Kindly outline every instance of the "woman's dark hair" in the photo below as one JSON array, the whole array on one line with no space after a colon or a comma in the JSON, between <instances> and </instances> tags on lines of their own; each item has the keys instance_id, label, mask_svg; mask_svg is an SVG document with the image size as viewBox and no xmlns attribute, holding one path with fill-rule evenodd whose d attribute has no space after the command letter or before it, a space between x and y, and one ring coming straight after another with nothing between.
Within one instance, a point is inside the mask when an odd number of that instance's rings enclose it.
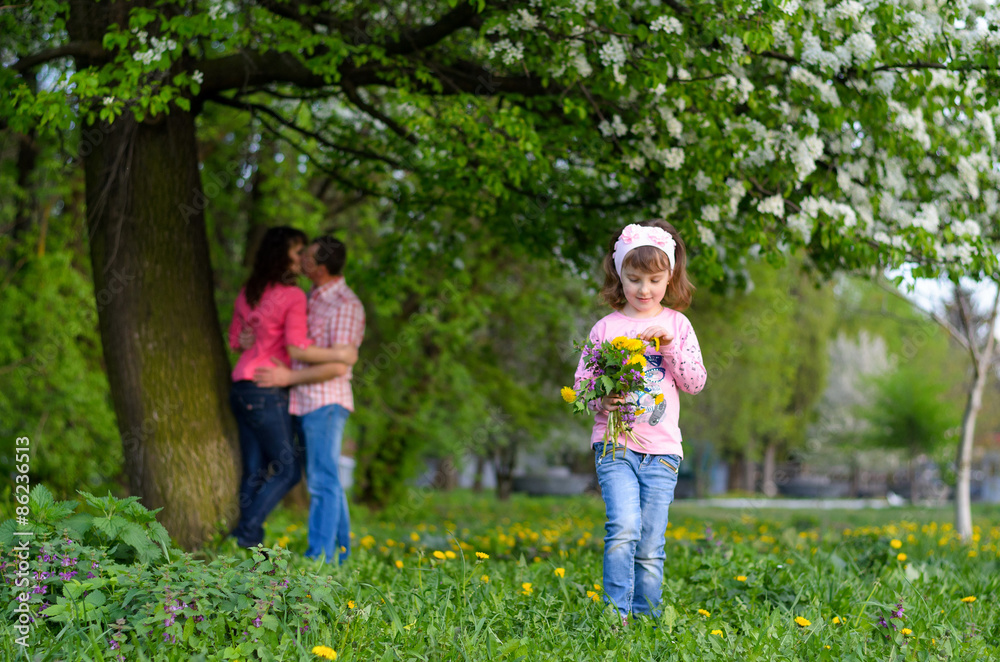
<instances>
[{"instance_id":1,"label":"woman's dark hair","mask_svg":"<svg viewBox=\"0 0 1000 662\"><path fill-rule=\"evenodd\" d=\"M676 244L674 268L670 274L664 298L660 303L669 308L679 311L686 309L690 303L694 287L689 281L686 270L686 248L677 230L668 222L661 220L647 220L637 225L648 227L658 227L669 233L673 238ZM615 269L614 256L615 245L625 228L621 228L611 239L608 252L603 261L603 269L605 273L605 282L600 294L605 303L620 311L627 302L621 280ZM623 271L626 267L644 273L654 273L665 270L670 271L670 264L664 252L652 246L642 246L627 253L622 264Z\"/></svg>"},{"instance_id":2,"label":"woman's dark hair","mask_svg":"<svg viewBox=\"0 0 1000 662\"><path fill-rule=\"evenodd\" d=\"M252 271L245 287L245 298L251 309L255 308L267 287L274 284L293 284L297 276L290 269L291 265L290 250L294 244L307 245L307 236L300 230L285 226L271 227L266 231L256 252Z\"/></svg>"}]
</instances>

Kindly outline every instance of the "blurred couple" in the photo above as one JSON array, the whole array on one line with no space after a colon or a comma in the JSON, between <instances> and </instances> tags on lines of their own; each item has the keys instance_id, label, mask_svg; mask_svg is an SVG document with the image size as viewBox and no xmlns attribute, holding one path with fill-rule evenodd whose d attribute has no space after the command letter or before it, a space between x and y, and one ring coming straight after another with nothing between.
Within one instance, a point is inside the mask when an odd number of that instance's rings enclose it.
<instances>
[{"instance_id":1,"label":"blurred couple","mask_svg":"<svg viewBox=\"0 0 1000 662\"><path fill-rule=\"evenodd\" d=\"M230 533L241 547L254 547L264 541L263 524L270 512L301 479L301 447L305 450L306 479L310 496L307 557L342 563L350 554L350 524L346 497L338 472L343 432L349 414L354 410L351 377L365 329L365 315L362 303L346 283L342 272L347 258L345 244L327 235L310 241L300 230L283 226L268 229L256 253L250 277L238 295L228 336L231 348L241 353L232 374L230 402L237 421L243 467L239 491L240 519ZM313 285L308 296L296 285L300 273L308 277Z\"/></svg>"}]
</instances>

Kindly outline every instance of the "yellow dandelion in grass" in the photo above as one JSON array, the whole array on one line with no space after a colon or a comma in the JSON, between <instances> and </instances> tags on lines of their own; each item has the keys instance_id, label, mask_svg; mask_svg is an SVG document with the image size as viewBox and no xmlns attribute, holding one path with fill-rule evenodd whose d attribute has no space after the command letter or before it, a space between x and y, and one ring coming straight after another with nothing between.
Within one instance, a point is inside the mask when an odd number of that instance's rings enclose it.
<instances>
[{"instance_id":1,"label":"yellow dandelion in grass","mask_svg":"<svg viewBox=\"0 0 1000 662\"><path fill-rule=\"evenodd\" d=\"M824 649L830 650L832 646L826 645L825 644Z\"/></svg>"},{"instance_id":2,"label":"yellow dandelion in grass","mask_svg":"<svg viewBox=\"0 0 1000 662\"><path fill-rule=\"evenodd\" d=\"M457 558L456 554L454 551L450 550L446 550L444 554L447 559L453 559Z\"/></svg>"},{"instance_id":3,"label":"yellow dandelion in grass","mask_svg":"<svg viewBox=\"0 0 1000 662\"><path fill-rule=\"evenodd\" d=\"M745 582L747 581L747 577L743 575L739 575L734 577L735 580L741 582Z\"/></svg>"},{"instance_id":4,"label":"yellow dandelion in grass","mask_svg":"<svg viewBox=\"0 0 1000 662\"><path fill-rule=\"evenodd\" d=\"M977 598L973 596L962 597L961 601L965 603L970 603L975 602Z\"/></svg>"},{"instance_id":5,"label":"yellow dandelion in grass","mask_svg":"<svg viewBox=\"0 0 1000 662\"><path fill-rule=\"evenodd\" d=\"M401 560L395 560L395 565L397 569L402 569L404 566L404 562Z\"/></svg>"},{"instance_id":6,"label":"yellow dandelion in grass","mask_svg":"<svg viewBox=\"0 0 1000 662\"><path fill-rule=\"evenodd\" d=\"M480 578L480 580L484 583L489 583L490 579L488 574L483 574Z\"/></svg>"},{"instance_id":7,"label":"yellow dandelion in grass","mask_svg":"<svg viewBox=\"0 0 1000 662\"><path fill-rule=\"evenodd\" d=\"M419 534L415 532L411 532L410 535L410 539L415 542L419 541L421 539L420 538Z\"/></svg>"},{"instance_id":8,"label":"yellow dandelion in grass","mask_svg":"<svg viewBox=\"0 0 1000 662\"><path fill-rule=\"evenodd\" d=\"M908 557L905 553L900 553L896 556L897 560L901 562L905 562L906 561Z\"/></svg>"},{"instance_id":9,"label":"yellow dandelion in grass","mask_svg":"<svg viewBox=\"0 0 1000 662\"><path fill-rule=\"evenodd\" d=\"M801 627L807 627L811 625L811 621L803 617L799 616L794 619L794 622Z\"/></svg>"},{"instance_id":10,"label":"yellow dandelion in grass","mask_svg":"<svg viewBox=\"0 0 1000 662\"><path fill-rule=\"evenodd\" d=\"M526 582L521 584L522 590L523 595L531 595L532 591L532 583Z\"/></svg>"},{"instance_id":11,"label":"yellow dandelion in grass","mask_svg":"<svg viewBox=\"0 0 1000 662\"><path fill-rule=\"evenodd\" d=\"M973 558L977 556L978 554L979 553L975 550L970 550L968 553L968 557Z\"/></svg>"},{"instance_id":12,"label":"yellow dandelion in grass","mask_svg":"<svg viewBox=\"0 0 1000 662\"><path fill-rule=\"evenodd\" d=\"M588 590L586 593L587 597L591 599L595 602L600 602L600 596L598 592Z\"/></svg>"},{"instance_id":13,"label":"yellow dandelion in grass","mask_svg":"<svg viewBox=\"0 0 1000 662\"><path fill-rule=\"evenodd\" d=\"M903 628L899 631L905 636L906 635L910 635L912 634L912 630L908 628Z\"/></svg>"},{"instance_id":14,"label":"yellow dandelion in grass","mask_svg":"<svg viewBox=\"0 0 1000 662\"><path fill-rule=\"evenodd\" d=\"M559 567L554 569L554 573L556 576L561 578L565 576L565 568Z\"/></svg>"},{"instance_id":15,"label":"yellow dandelion in grass","mask_svg":"<svg viewBox=\"0 0 1000 662\"><path fill-rule=\"evenodd\" d=\"M281 535L275 543L280 547L285 547L290 541L290 537L286 535Z\"/></svg>"},{"instance_id":16,"label":"yellow dandelion in grass","mask_svg":"<svg viewBox=\"0 0 1000 662\"><path fill-rule=\"evenodd\" d=\"M441 551L439 550L435 550L432 554L434 558L436 558L440 560L444 560L446 558L445 554Z\"/></svg>"},{"instance_id":17,"label":"yellow dandelion in grass","mask_svg":"<svg viewBox=\"0 0 1000 662\"><path fill-rule=\"evenodd\" d=\"M894 539L890 541L890 545L893 549L897 549L901 548L902 544L901 540L896 539Z\"/></svg>"},{"instance_id":18,"label":"yellow dandelion in grass","mask_svg":"<svg viewBox=\"0 0 1000 662\"><path fill-rule=\"evenodd\" d=\"M704 609L698 609L698 614L699 614L705 617L710 617L711 613L708 611Z\"/></svg>"},{"instance_id":19,"label":"yellow dandelion in grass","mask_svg":"<svg viewBox=\"0 0 1000 662\"><path fill-rule=\"evenodd\" d=\"M563 387L560 392L561 395L564 401L568 403L573 403L577 398L576 392L570 387Z\"/></svg>"},{"instance_id":20,"label":"yellow dandelion in grass","mask_svg":"<svg viewBox=\"0 0 1000 662\"><path fill-rule=\"evenodd\" d=\"M710 632L711 635L716 635L722 638L723 634L722 630L718 629L715 629Z\"/></svg>"},{"instance_id":21,"label":"yellow dandelion in grass","mask_svg":"<svg viewBox=\"0 0 1000 662\"><path fill-rule=\"evenodd\" d=\"M840 624L842 621L839 616L835 616L832 620L832 623L836 625L836 624Z\"/></svg>"},{"instance_id":22,"label":"yellow dandelion in grass","mask_svg":"<svg viewBox=\"0 0 1000 662\"><path fill-rule=\"evenodd\" d=\"M335 650L329 647L325 646L316 646L312 648L312 653L317 656L323 658L330 660L337 660L337 654Z\"/></svg>"},{"instance_id":23,"label":"yellow dandelion in grass","mask_svg":"<svg viewBox=\"0 0 1000 662\"><path fill-rule=\"evenodd\" d=\"M489 554L483 552L477 551L476 553L476 557L481 560L489 559Z\"/></svg>"},{"instance_id":24,"label":"yellow dandelion in grass","mask_svg":"<svg viewBox=\"0 0 1000 662\"><path fill-rule=\"evenodd\" d=\"M356 605L354 601L353 600L349 600L347 603L347 607L350 609L355 609Z\"/></svg>"}]
</instances>

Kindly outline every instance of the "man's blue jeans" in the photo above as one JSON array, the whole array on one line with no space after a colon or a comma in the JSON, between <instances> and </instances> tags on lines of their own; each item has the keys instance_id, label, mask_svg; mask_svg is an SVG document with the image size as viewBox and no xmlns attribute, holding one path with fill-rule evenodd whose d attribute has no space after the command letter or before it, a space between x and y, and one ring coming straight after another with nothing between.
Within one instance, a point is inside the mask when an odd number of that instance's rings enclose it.
<instances>
[{"instance_id":1,"label":"man's blue jeans","mask_svg":"<svg viewBox=\"0 0 1000 662\"><path fill-rule=\"evenodd\" d=\"M262 543L264 538L263 524L270 512L301 478L301 467L293 442L291 423L288 407L288 390L283 388L262 388L250 381L233 382L230 395L230 403L238 424L241 453L243 466L239 494L241 517L233 531L239 545L249 547Z\"/></svg>"},{"instance_id":2,"label":"man's blue jeans","mask_svg":"<svg viewBox=\"0 0 1000 662\"><path fill-rule=\"evenodd\" d=\"M310 508L308 522L308 545L306 556L310 558L323 558L330 563L336 558L342 563L349 556L350 544L350 522L346 497L339 476L339 464L343 432L349 413L344 407L335 404L322 407L304 415L293 417L297 433L305 448L306 456L306 476L310 499ZM342 546L345 551L339 551Z\"/></svg>"},{"instance_id":3,"label":"man's blue jeans","mask_svg":"<svg viewBox=\"0 0 1000 662\"><path fill-rule=\"evenodd\" d=\"M605 597L624 616L631 613L658 617L662 590L665 537L669 506L672 502L681 458L676 455L649 455L618 447L612 452L610 445L605 455L602 443L594 446L596 470L607 514L603 572Z\"/></svg>"}]
</instances>

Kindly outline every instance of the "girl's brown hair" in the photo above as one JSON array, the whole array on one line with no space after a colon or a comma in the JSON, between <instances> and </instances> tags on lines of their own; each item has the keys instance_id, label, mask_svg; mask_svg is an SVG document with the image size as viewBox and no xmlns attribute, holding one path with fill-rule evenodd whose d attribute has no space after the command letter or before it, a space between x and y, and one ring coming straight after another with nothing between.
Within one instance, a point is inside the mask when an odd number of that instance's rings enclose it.
<instances>
[{"instance_id":1,"label":"girl's brown hair","mask_svg":"<svg viewBox=\"0 0 1000 662\"><path fill-rule=\"evenodd\" d=\"M627 253L622 264L622 269L628 268L643 273L654 273L665 270L669 272L669 280L664 298L660 303L669 308L679 311L686 309L690 303L694 287L689 281L686 271L686 249L684 243L676 229L668 222L661 220L650 220L639 223L640 226L661 228L672 236L676 244L674 269L670 272L669 258L660 249L650 246L642 246ZM614 248L624 229L622 227L611 239L608 252L603 261L603 267L605 274L605 282L600 294L603 301L615 309L620 311L627 303L621 280L615 269L614 258Z\"/></svg>"}]
</instances>

